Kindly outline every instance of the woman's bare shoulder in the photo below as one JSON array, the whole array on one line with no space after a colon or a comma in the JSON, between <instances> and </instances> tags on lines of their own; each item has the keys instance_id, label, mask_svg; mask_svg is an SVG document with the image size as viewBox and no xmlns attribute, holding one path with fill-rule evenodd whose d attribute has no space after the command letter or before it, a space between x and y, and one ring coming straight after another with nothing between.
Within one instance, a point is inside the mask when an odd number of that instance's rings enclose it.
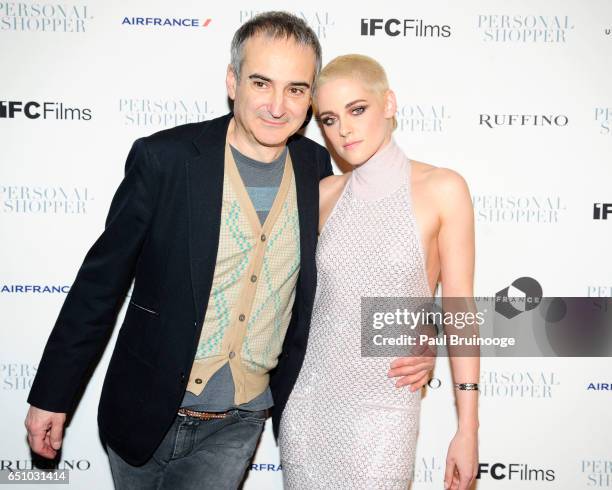
<instances>
[{"instance_id":1,"label":"woman's bare shoulder","mask_svg":"<svg viewBox=\"0 0 612 490\"><path fill-rule=\"evenodd\" d=\"M321 196L326 195L333 194L342 189L350 173L344 174L336 174L326 177L320 181L319 185L319 189Z\"/></svg>"},{"instance_id":2,"label":"woman's bare shoulder","mask_svg":"<svg viewBox=\"0 0 612 490\"><path fill-rule=\"evenodd\" d=\"M412 161L413 184L421 187L425 195L429 196L439 203L441 208L451 209L458 204L471 202L470 194L467 182L460 173L450 168L440 167L417 161Z\"/></svg>"}]
</instances>

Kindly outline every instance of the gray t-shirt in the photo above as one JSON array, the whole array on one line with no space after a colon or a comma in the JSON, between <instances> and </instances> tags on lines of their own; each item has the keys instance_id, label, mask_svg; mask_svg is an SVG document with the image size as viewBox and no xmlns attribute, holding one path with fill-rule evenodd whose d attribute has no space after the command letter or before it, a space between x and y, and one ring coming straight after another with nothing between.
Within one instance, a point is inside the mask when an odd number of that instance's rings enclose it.
<instances>
[{"instance_id":1,"label":"gray t-shirt","mask_svg":"<svg viewBox=\"0 0 612 490\"><path fill-rule=\"evenodd\" d=\"M283 176L287 151L286 147L278 158L269 163L257 161L240 153L237 149L230 145L233 156L242 179L262 225L265 221L274 201ZM199 397L188 391L186 392L181 406L194 410L215 412L228 410L237 407L234 403L234 395L235 387L229 364L226 363L212 376ZM266 409L273 405L273 399L269 386L265 391L254 399L239 406L240 409L253 411Z\"/></svg>"}]
</instances>

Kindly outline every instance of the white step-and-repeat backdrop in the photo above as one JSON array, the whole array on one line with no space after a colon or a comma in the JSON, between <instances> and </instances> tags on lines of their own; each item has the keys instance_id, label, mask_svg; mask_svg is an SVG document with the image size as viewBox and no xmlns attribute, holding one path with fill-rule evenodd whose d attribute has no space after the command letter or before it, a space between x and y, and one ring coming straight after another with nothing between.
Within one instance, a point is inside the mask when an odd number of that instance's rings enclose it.
<instances>
[{"instance_id":1,"label":"white step-and-repeat backdrop","mask_svg":"<svg viewBox=\"0 0 612 490\"><path fill-rule=\"evenodd\" d=\"M26 469L32 465L23 423L27 408L26 399L45 342L85 252L101 232L111 198L122 177L125 158L134 139L177 124L208 119L228 112L224 81L231 37L239 25L261 10L286 9L305 19L320 36L325 62L340 54L356 52L376 57L386 69L399 102L396 138L410 158L458 170L468 181L473 198L477 227L476 295L491 297L520 277L531 277L541 285L544 296L612 296L611 248L612 228L612 1L517 1L488 0L337 3L313 0L292 8L286 2L198 2L60 0L56 2L0 1L0 316L0 468ZM482 359L482 374L479 489L612 488L612 366L608 359L552 358ZM71 488L111 489L109 465L97 433L96 412L102 382L116 334L116 330L67 431L59 467L71 469ZM446 451L457 424L447 358L440 358L423 401L414 490L442 488ZM245 486L248 490L283 488L277 449L268 425ZM320 129L311 121L306 135L322 143Z\"/></svg>"}]
</instances>

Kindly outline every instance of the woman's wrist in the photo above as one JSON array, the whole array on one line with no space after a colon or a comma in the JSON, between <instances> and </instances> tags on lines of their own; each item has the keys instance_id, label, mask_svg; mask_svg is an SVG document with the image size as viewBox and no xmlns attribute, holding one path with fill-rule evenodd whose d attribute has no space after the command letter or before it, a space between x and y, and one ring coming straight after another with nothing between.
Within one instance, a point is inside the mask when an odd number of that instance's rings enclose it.
<instances>
[{"instance_id":1,"label":"woman's wrist","mask_svg":"<svg viewBox=\"0 0 612 490\"><path fill-rule=\"evenodd\" d=\"M459 422L457 431L462 433L471 434L477 434L479 429L479 421L470 420L468 421L463 421L465 422L459 421Z\"/></svg>"}]
</instances>

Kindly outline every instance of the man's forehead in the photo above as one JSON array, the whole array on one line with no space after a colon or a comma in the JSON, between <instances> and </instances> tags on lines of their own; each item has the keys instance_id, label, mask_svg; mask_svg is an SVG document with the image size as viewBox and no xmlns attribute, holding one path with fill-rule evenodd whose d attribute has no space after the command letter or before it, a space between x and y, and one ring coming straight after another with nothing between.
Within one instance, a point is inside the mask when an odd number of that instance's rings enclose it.
<instances>
[{"instance_id":1,"label":"man's forehead","mask_svg":"<svg viewBox=\"0 0 612 490\"><path fill-rule=\"evenodd\" d=\"M279 36L269 35L265 33L257 33L247 39L244 44L245 48L249 46L257 45L257 49L270 49L290 47L300 49L312 49L312 47L298 42L296 38L292 36Z\"/></svg>"},{"instance_id":2,"label":"man's forehead","mask_svg":"<svg viewBox=\"0 0 612 490\"><path fill-rule=\"evenodd\" d=\"M301 73L302 76L307 75L314 78L315 52L311 46L300 44L292 37L287 38L283 37L277 38L260 34L250 38L245 42L243 54L243 67L247 66L256 71L262 70L255 65L264 66L268 66L271 68L285 68L289 70ZM312 61L312 71L310 69L308 61ZM247 76L251 74L246 73Z\"/></svg>"}]
</instances>

